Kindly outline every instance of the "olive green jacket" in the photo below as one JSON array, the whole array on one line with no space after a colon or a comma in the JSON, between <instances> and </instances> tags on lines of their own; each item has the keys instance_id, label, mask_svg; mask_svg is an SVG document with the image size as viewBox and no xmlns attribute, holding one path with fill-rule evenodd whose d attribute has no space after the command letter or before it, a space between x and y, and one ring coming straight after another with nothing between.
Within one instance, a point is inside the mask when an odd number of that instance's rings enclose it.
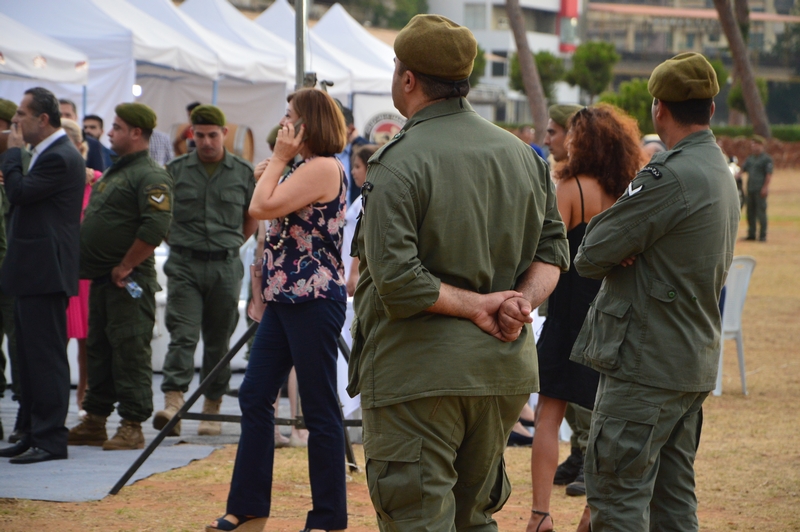
<instances>
[{"instance_id":1,"label":"olive green jacket","mask_svg":"<svg viewBox=\"0 0 800 532\"><path fill-rule=\"evenodd\" d=\"M150 158L147 151L141 151L118 158L105 172L102 178L95 183L81 228L81 244L80 275L81 279L94 279L108 274L118 265L137 238L153 246L158 246L166 234L171 220L172 204L172 178L164 169ZM152 255L134 269L139 274L155 278L154 259Z\"/></svg>"},{"instance_id":2,"label":"olive green jacket","mask_svg":"<svg viewBox=\"0 0 800 532\"><path fill-rule=\"evenodd\" d=\"M710 129L686 136L672 150L655 154L613 206L592 219L573 263L580 275L603 280L601 288L592 304L570 358L616 378L665 389L689 392L704 392L714 388L719 357L720 327L719 297L732 259L739 220L739 203L735 182ZM624 268L620 263L631 256L637 257L633 265Z\"/></svg>"},{"instance_id":3,"label":"olive green jacket","mask_svg":"<svg viewBox=\"0 0 800 532\"><path fill-rule=\"evenodd\" d=\"M367 180L363 189L364 209L355 231L352 255L360 257L360 279L356 290L349 394L360 393L364 408L379 407L428 396L457 395L465 396L522 394L538 391L538 367L534 341L529 325L516 342L504 343L483 332L469 320L425 312L438 300L441 282L482 294L512 289L534 260L554 264L566 271L569 255L564 226L558 213L554 189L546 164L523 142L477 115L465 100L454 98L426 107L411 117L402 130L370 159Z\"/></svg>"},{"instance_id":4,"label":"olive green jacket","mask_svg":"<svg viewBox=\"0 0 800 532\"><path fill-rule=\"evenodd\" d=\"M238 248L244 243L243 228L244 217L248 210L255 186L252 163L226 151L213 176L209 176L195 151L172 160L166 167L174 182L173 219L169 234L169 243L200 251L215 251Z\"/></svg>"},{"instance_id":5,"label":"olive green jacket","mask_svg":"<svg viewBox=\"0 0 800 532\"><path fill-rule=\"evenodd\" d=\"M773 158L765 152L764 153L751 155L747 158L742 168L742 172L748 173L747 188L748 193L759 193L761 190L766 180L766 176L773 173Z\"/></svg>"}]
</instances>

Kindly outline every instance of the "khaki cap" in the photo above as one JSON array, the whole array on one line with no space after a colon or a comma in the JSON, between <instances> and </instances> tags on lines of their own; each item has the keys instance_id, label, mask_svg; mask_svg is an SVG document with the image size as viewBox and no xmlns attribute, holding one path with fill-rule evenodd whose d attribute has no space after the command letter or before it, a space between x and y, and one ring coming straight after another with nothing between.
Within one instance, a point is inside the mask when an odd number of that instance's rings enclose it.
<instances>
[{"instance_id":1,"label":"khaki cap","mask_svg":"<svg viewBox=\"0 0 800 532\"><path fill-rule=\"evenodd\" d=\"M584 107L577 105L567 105L561 104L559 105L553 105L549 107L549 117L557 124L568 130L568 120Z\"/></svg>"},{"instance_id":2,"label":"khaki cap","mask_svg":"<svg viewBox=\"0 0 800 532\"><path fill-rule=\"evenodd\" d=\"M719 93L719 86L716 74L712 66L702 54L687 52L675 56L656 67L652 73L648 83L648 90L653 97L659 100L670 102L681 102L693 99L705 99L712 98Z\"/></svg>"},{"instance_id":3,"label":"khaki cap","mask_svg":"<svg viewBox=\"0 0 800 532\"><path fill-rule=\"evenodd\" d=\"M157 122L157 118L155 112L147 105L139 103L124 103L116 106L115 111L116 115L130 126L152 131L155 127Z\"/></svg>"},{"instance_id":4,"label":"khaki cap","mask_svg":"<svg viewBox=\"0 0 800 532\"><path fill-rule=\"evenodd\" d=\"M468 78L472 72L475 58L477 54L477 42L470 30L455 23L447 18L437 15L416 15L398 34L394 43L396 57L411 71L452 81L460 81Z\"/></svg>"},{"instance_id":5,"label":"khaki cap","mask_svg":"<svg viewBox=\"0 0 800 532\"><path fill-rule=\"evenodd\" d=\"M198 106L193 109L190 116L191 122L194 125L211 125L223 127L226 125L226 119L224 113L216 106L208 104Z\"/></svg>"},{"instance_id":6,"label":"khaki cap","mask_svg":"<svg viewBox=\"0 0 800 532\"><path fill-rule=\"evenodd\" d=\"M15 114L17 109L17 105L13 102L9 100L0 98L0 119L10 122Z\"/></svg>"}]
</instances>

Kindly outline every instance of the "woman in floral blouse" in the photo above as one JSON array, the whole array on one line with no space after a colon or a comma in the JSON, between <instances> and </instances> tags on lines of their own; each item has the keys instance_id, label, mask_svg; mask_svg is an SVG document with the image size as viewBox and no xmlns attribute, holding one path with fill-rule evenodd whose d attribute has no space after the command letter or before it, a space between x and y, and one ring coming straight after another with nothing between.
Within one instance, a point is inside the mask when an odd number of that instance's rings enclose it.
<instances>
[{"instance_id":1,"label":"woman in floral blouse","mask_svg":"<svg viewBox=\"0 0 800 532\"><path fill-rule=\"evenodd\" d=\"M251 215L260 220L270 220L265 244L262 295L268 303L257 331L239 396L242 413L241 434L227 505L227 514L207 527L207 531L261 530L269 516L274 452L274 401L292 366L296 369L305 422L309 431L308 445L309 469L313 507L307 516L306 529L341 530L347 527L343 426L337 393L337 340L345 318L346 292L341 253L341 247L346 205L346 185L343 170L334 155L344 149L346 142L345 121L337 104L327 93L314 89L302 89L289 96L287 113L283 119L272 158L261 162L255 169L257 184L249 209Z\"/></svg>"}]
</instances>

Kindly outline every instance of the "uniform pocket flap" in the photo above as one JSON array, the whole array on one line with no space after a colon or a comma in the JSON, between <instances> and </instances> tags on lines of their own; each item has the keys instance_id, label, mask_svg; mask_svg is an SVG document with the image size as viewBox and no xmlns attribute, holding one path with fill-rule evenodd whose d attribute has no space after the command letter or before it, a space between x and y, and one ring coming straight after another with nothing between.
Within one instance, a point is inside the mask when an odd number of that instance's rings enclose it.
<instances>
[{"instance_id":1,"label":"uniform pocket flap","mask_svg":"<svg viewBox=\"0 0 800 532\"><path fill-rule=\"evenodd\" d=\"M404 462L411 463L419 461L421 454L422 438L417 438L409 439L398 436L383 434L376 434L364 439L364 443L365 451L369 459L391 462Z\"/></svg>"},{"instance_id":2,"label":"uniform pocket flap","mask_svg":"<svg viewBox=\"0 0 800 532\"><path fill-rule=\"evenodd\" d=\"M650 291L650 295L656 299L663 302L671 302L675 300L677 295L676 289L670 285L657 279L653 279Z\"/></svg>"},{"instance_id":3,"label":"uniform pocket flap","mask_svg":"<svg viewBox=\"0 0 800 532\"><path fill-rule=\"evenodd\" d=\"M223 201L238 204L244 204L244 192L240 190L224 190L220 192L220 197Z\"/></svg>"},{"instance_id":4,"label":"uniform pocket flap","mask_svg":"<svg viewBox=\"0 0 800 532\"><path fill-rule=\"evenodd\" d=\"M597 296L593 304L596 309L606 314L608 314L617 318L623 318L630 307L631 303L615 296L607 292L601 291Z\"/></svg>"},{"instance_id":5,"label":"uniform pocket flap","mask_svg":"<svg viewBox=\"0 0 800 532\"><path fill-rule=\"evenodd\" d=\"M608 394L595 407L598 413L606 416L636 423L650 425L655 425L658 419L661 406L636 400L629 397L617 396L613 396L613 394ZM604 406L609 403L613 403L613 408L605 409Z\"/></svg>"}]
</instances>

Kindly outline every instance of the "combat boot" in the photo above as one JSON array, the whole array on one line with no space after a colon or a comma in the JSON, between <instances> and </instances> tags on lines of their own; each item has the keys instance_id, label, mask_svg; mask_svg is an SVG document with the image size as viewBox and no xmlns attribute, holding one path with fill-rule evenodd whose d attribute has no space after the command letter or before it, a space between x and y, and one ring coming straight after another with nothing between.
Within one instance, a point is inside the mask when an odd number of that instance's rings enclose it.
<instances>
[{"instance_id":1,"label":"combat boot","mask_svg":"<svg viewBox=\"0 0 800 532\"><path fill-rule=\"evenodd\" d=\"M221 426L221 422L215 421L207 421L205 420L200 422L198 429L198 435L209 436L213 436L220 435L222 431ZM219 414L222 401L222 397L213 401L205 397L202 412L204 414Z\"/></svg>"},{"instance_id":2,"label":"combat boot","mask_svg":"<svg viewBox=\"0 0 800 532\"><path fill-rule=\"evenodd\" d=\"M572 447L571 452L567 459L558 466L555 474L553 483L557 485L567 485L574 482L580 472L581 466L583 464L584 458L579 448Z\"/></svg>"},{"instance_id":3,"label":"combat boot","mask_svg":"<svg viewBox=\"0 0 800 532\"><path fill-rule=\"evenodd\" d=\"M177 391L167 391L164 396L165 408L155 413L153 420L153 425L156 430L162 430L167 424L177 413L183 406L185 402L183 392ZM167 436L180 436L181 426L180 420L170 432Z\"/></svg>"},{"instance_id":4,"label":"combat boot","mask_svg":"<svg viewBox=\"0 0 800 532\"><path fill-rule=\"evenodd\" d=\"M89 413L83 419L77 426L71 428L68 434L68 445L77 445L102 446L108 438L106 428L106 423L107 417Z\"/></svg>"},{"instance_id":5,"label":"combat boot","mask_svg":"<svg viewBox=\"0 0 800 532\"><path fill-rule=\"evenodd\" d=\"M103 450L113 451L114 450L135 450L144 448L144 438L140 422L135 422L123 419L114 437L106 441L102 444Z\"/></svg>"}]
</instances>

